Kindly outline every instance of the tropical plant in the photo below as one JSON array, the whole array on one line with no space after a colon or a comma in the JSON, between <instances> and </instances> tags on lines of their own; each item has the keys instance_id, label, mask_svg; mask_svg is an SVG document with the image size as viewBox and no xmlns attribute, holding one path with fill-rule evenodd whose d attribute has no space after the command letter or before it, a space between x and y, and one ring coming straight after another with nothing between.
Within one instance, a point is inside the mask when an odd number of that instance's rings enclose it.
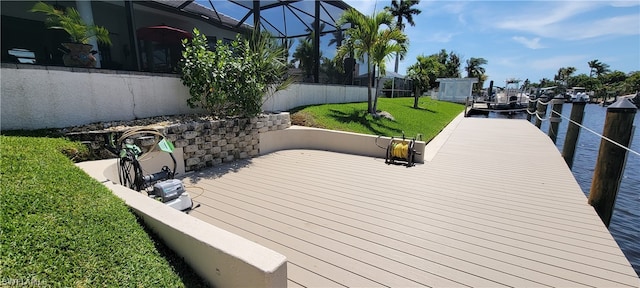
<instances>
[{"instance_id":1,"label":"tropical plant","mask_svg":"<svg viewBox=\"0 0 640 288\"><path fill-rule=\"evenodd\" d=\"M313 45L311 40L304 38L306 39L302 39L292 55L292 63L298 62L298 68L304 70L305 79L309 79L312 78L313 72L314 57L313 56Z\"/></svg>"},{"instance_id":2,"label":"tropical plant","mask_svg":"<svg viewBox=\"0 0 640 288\"><path fill-rule=\"evenodd\" d=\"M583 73L575 76L570 77L567 82L567 86L570 87L583 87L587 89L587 91L593 91L597 90L600 85L600 81L597 79Z\"/></svg>"},{"instance_id":3,"label":"tropical plant","mask_svg":"<svg viewBox=\"0 0 640 288\"><path fill-rule=\"evenodd\" d=\"M199 107L205 109L214 116L223 117L237 116L242 117L252 117L258 115L262 110L263 101L277 91L285 89L291 83L291 79L287 74L286 52L282 45L278 43L266 32L253 34L247 39L242 39L239 34L234 41L227 45L218 39L215 51L210 51L207 42L206 36L194 28L193 32L194 38L190 41L182 40L184 49L181 62L181 78L184 85L188 87L191 96L187 101L188 105L193 108Z\"/></svg>"},{"instance_id":4,"label":"tropical plant","mask_svg":"<svg viewBox=\"0 0 640 288\"><path fill-rule=\"evenodd\" d=\"M407 71L408 78L412 80L415 94L414 95L414 108L418 108L418 104L419 98L423 91L425 91L432 87L431 82L445 69L445 65L439 62L437 54L435 54L427 57L423 55L417 56L417 62L409 67Z\"/></svg>"},{"instance_id":5,"label":"tropical plant","mask_svg":"<svg viewBox=\"0 0 640 288\"><path fill-rule=\"evenodd\" d=\"M629 87L629 93L638 93L640 90L640 71L633 71L635 72L630 72L626 80L624 81L626 82L628 87Z\"/></svg>"},{"instance_id":6,"label":"tropical plant","mask_svg":"<svg viewBox=\"0 0 640 288\"><path fill-rule=\"evenodd\" d=\"M445 66L446 69L442 72L445 74L441 77L448 78L458 78L460 77L460 73L461 59L460 55L452 51L448 53L448 57L446 61Z\"/></svg>"},{"instance_id":7,"label":"tropical plant","mask_svg":"<svg viewBox=\"0 0 640 288\"><path fill-rule=\"evenodd\" d=\"M333 38L330 39L328 43L328 46L334 45L335 43L336 47L340 47L341 46L344 39L344 32L341 27L338 26L336 30L332 33L333 37Z\"/></svg>"},{"instance_id":8,"label":"tropical plant","mask_svg":"<svg viewBox=\"0 0 640 288\"><path fill-rule=\"evenodd\" d=\"M587 63L590 68L590 73L589 77L593 77L594 74L598 77L603 74L610 72L608 64L603 63L596 59L593 60L588 62Z\"/></svg>"},{"instance_id":9,"label":"tropical plant","mask_svg":"<svg viewBox=\"0 0 640 288\"><path fill-rule=\"evenodd\" d=\"M446 69L441 70L438 76L440 78L459 78L460 74L461 56L453 51L447 53L446 49L441 49L438 53L430 55L436 57L439 63L441 63ZM432 79L430 84L434 85L436 79Z\"/></svg>"},{"instance_id":10,"label":"tropical plant","mask_svg":"<svg viewBox=\"0 0 640 288\"><path fill-rule=\"evenodd\" d=\"M406 36L402 31L395 29L385 29L378 32L378 38L370 55L370 59L374 62L374 67L378 67L378 72L380 76L386 75L386 62L394 53L397 55L404 55L406 52L407 46L406 48L407 42ZM374 114L377 110L377 106L379 91L378 91L374 98L373 108ZM379 90L379 81L378 79L376 87Z\"/></svg>"},{"instance_id":11,"label":"tropical plant","mask_svg":"<svg viewBox=\"0 0 640 288\"><path fill-rule=\"evenodd\" d=\"M89 25L84 21L79 13L75 8L67 7L64 11L56 9L54 6L42 2L38 2L31 8L30 12L38 12L46 14L48 16L45 20L46 26L50 29L59 29L64 31L69 34L70 41L76 43L88 44L90 38L95 36L97 41L102 44L111 45L111 42L108 30L102 26L93 25Z\"/></svg>"},{"instance_id":12,"label":"tropical plant","mask_svg":"<svg viewBox=\"0 0 640 288\"><path fill-rule=\"evenodd\" d=\"M368 80L368 111L372 114L376 113L375 106L376 102L373 98L371 92L373 75L372 70L379 66L380 75L384 75L385 69L385 59L395 52L406 53L407 41L406 35L394 27L393 18L391 14L387 11L382 11L371 16L366 16L353 9L347 9L338 21L338 27L347 23L352 24L350 28L346 29L345 34L345 39L346 43L337 49L336 59L343 59L348 55L353 53L354 57L360 61L364 61L366 57ZM381 25L385 25L389 28L380 29Z\"/></svg>"},{"instance_id":13,"label":"tropical plant","mask_svg":"<svg viewBox=\"0 0 640 288\"><path fill-rule=\"evenodd\" d=\"M611 85L616 83L625 81L627 77L627 75L623 72L618 70L614 70L614 71L601 75L599 78L603 84L606 84Z\"/></svg>"},{"instance_id":14,"label":"tropical plant","mask_svg":"<svg viewBox=\"0 0 640 288\"><path fill-rule=\"evenodd\" d=\"M481 65L485 65L489 62L483 58L478 58L472 57L466 61L466 65L465 69L467 73L467 77L472 78L477 78L478 82L474 91L478 92L482 87L483 78L485 71L484 67Z\"/></svg>"},{"instance_id":15,"label":"tropical plant","mask_svg":"<svg viewBox=\"0 0 640 288\"><path fill-rule=\"evenodd\" d=\"M341 69L342 63L336 63L335 59L331 59L326 57L322 57L320 68L321 71L326 77L325 83L334 84L343 84L342 82L345 76L344 69Z\"/></svg>"},{"instance_id":16,"label":"tropical plant","mask_svg":"<svg viewBox=\"0 0 640 288\"><path fill-rule=\"evenodd\" d=\"M574 67L569 66L571 67L565 67L559 68L558 73L554 76L554 80L558 82L560 85L564 85L566 86L568 78L572 76L572 75L577 69Z\"/></svg>"},{"instance_id":17,"label":"tropical plant","mask_svg":"<svg viewBox=\"0 0 640 288\"><path fill-rule=\"evenodd\" d=\"M419 4L420 0L391 0L391 6L386 6L385 10L389 11L397 20L397 26L400 31L404 31L405 26L402 20L406 19L411 26L415 26L413 19L413 15L419 15L422 11L419 9L411 7L418 4ZM394 71L396 73L398 73L399 60L403 57L398 53L396 53Z\"/></svg>"}]
</instances>

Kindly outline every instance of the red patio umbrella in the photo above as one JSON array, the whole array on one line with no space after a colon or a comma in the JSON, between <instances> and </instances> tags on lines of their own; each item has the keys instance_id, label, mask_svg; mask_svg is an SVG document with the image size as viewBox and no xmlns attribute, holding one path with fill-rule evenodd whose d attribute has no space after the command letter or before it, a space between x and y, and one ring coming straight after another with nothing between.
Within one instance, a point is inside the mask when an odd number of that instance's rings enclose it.
<instances>
[{"instance_id":1,"label":"red patio umbrella","mask_svg":"<svg viewBox=\"0 0 640 288\"><path fill-rule=\"evenodd\" d=\"M162 43L179 43L183 39L192 39L192 34L186 31L176 28L168 26L163 25L159 26L155 26L145 27L137 29L137 39L151 41Z\"/></svg>"}]
</instances>

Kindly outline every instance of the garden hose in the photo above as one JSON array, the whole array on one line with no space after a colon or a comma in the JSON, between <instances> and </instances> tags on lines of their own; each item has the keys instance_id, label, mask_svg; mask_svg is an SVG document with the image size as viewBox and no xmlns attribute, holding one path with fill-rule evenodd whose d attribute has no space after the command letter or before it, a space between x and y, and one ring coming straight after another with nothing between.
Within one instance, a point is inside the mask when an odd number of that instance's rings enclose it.
<instances>
[{"instance_id":1,"label":"garden hose","mask_svg":"<svg viewBox=\"0 0 640 288\"><path fill-rule=\"evenodd\" d=\"M393 157L405 160L408 160L409 150L409 144L405 141L395 141L392 143L391 156Z\"/></svg>"},{"instance_id":2,"label":"garden hose","mask_svg":"<svg viewBox=\"0 0 640 288\"><path fill-rule=\"evenodd\" d=\"M155 150L158 145L165 140L165 136L161 132L153 128L141 127L131 129L126 131L118 138L116 147L120 147L119 156L118 175L121 184L135 190L140 191L146 187L146 181L151 181L160 175L167 175L163 177L173 178L174 171L171 171L167 166L163 167L162 171L151 175L144 176L140 162L152 159L153 158L144 158ZM155 142L149 150L143 153L141 149L136 145L125 140L137 134L149 134L154 135ZM171 152L174 146L168 142L170 151L167 151L161 147L163 151L169 152L174 163L174 170L176 165L174 156ZM109 142L113 146L113 138Z\"/></svg>"},{"instance_id":3,"label":"garden hose","mask_svg":"<svg viewBox=\"0 0 640 288\"><path fill-rule=\"evenodd\" d=\"M118 139L118 144L121 146L123 141L132 136L138 134L149 134L161 137L162 139L166 137L156 129L144 127L139 128L135 128L128 130L121 135ZM138 157L140 161L150 160L145 158L148 154L155 151L156 147L159 142L158 138L156 136L156 141L148 151Z\"/></svg>"}]
</instances>

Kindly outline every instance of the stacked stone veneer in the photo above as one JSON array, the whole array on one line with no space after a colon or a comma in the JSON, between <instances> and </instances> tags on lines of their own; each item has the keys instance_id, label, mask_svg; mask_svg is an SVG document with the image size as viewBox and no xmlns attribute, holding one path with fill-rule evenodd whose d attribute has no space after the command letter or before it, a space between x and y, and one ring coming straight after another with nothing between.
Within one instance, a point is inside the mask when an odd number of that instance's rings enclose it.
<instances>
[{"instance_id":1,"label":"stacked stone veneer","mask_svg":"<svg viewBox=\"0 0 640 288\"><path fill-rule=\"evenodd\" d=\"M260 153L259 134L264 132L285 129L291 126L290 118L288 113L263 115L249 119L236 119L218 120L206 122L196 122L185 124L175 124L167 126L165 131L167 139L173 142L176 148L183 148L183 154L185 161L185 170L190 171L240 159L245 159L256 156Z\"/></svg>"},{"instance_id":2,"label":"stacked stone veneer","mask_svg":"<svg viewBox=\"0 0 640 288\"><path fill-rule=\"evenodd\" d=\"M278 114L264 114L253 118L191 121L183 123L163 125L152 125L148 126L163 132L176 148L182 148L185 163L185 171L191 171L241 159L246 159L259 155L260 147L259 134L265 132L285 129L291 126L290 113L280 113ZM75 132L68 135L71 139L84 141L96 151L101 150L104 143L103 134L110 132L123 132L129 129L141 127L142 126L130 126L120 131L91 131ZM156 141L152 139L144 139L136 143L141 146L152 145ZM95 154L101 159L105 155L104 150Z\"/></svg>"}]
</instances>

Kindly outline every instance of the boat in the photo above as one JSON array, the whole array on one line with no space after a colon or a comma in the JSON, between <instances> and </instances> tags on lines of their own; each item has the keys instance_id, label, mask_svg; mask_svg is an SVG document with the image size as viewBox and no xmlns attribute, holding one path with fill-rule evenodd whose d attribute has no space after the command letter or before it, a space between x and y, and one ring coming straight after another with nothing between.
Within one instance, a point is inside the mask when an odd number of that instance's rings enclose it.
<instances>
[{"instance_id":1,"label":"boat","mask_svg":"<svg viewBox=\"0 0 640 288\"><path fill-rule=\"evenodd\" d=\"M497 88L497 92L490 103L488 103L488 107L496 112L501 113L506 113L521 112L527 109L528 103L530 99L529 95L523 91L519 85L519 83L522 81L518 79L508 79L504 88L500 87L495 87Z\"/></svg>"},{"instance_id":2,"label":"boat","mask_svg":"<svg viewBox=\"0 0 640 288\"><path fill-rule=\"evenodd\" d=\"M505 87L493 86L493 81L491 81L488 89L479 97L474 97L472 103L465 103L469 109L465 109L465 116L482 115L488 116L489 112L513 114L526 111L530 98L528 93L525 93L519 85L520 80L516 79L507 79Z\"/></svg>"},{"instance_id":3,"label":"boat","mask_svg":"<svg viewBox=\"0 0 640 288\"><path fill-rule=\"evenodd\" d=\"M582 87L573 87L566 90L565 97L566 102L572 102L576 101L583 102L589 102L590 98L590 97L586 91L586 88Z\"/></svg>"}]
</instances>

